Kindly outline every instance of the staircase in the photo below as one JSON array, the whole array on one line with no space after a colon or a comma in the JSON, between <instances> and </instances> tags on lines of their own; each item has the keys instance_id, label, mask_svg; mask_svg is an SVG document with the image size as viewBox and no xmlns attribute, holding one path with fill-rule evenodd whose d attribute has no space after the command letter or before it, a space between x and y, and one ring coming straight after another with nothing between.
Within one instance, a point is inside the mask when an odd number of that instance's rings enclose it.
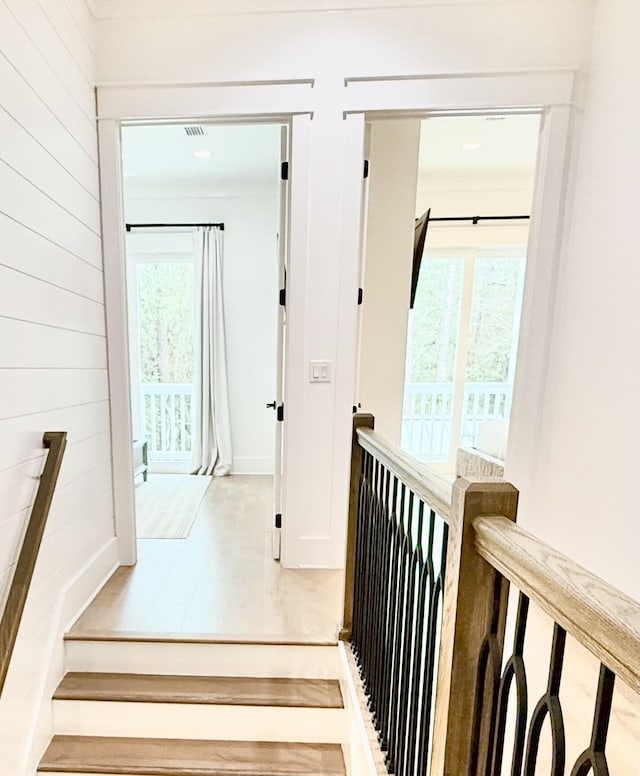
<instances>
[{"instance_id":1,"label":"staircase","mask_svg":"<svg viewBox=\"0 0 640 776\"><path fill-rule=\"evenodd\" d=\"M340 682L341 670L339 648L333 645L231 643L143 638L66 638L65 645L67 672L53 695L55 734L40 763L38 773L44 776L63 773L85 776L96 774L187 776L346 776L344 748L348 727Z\"/></svg>"}]
</instances>

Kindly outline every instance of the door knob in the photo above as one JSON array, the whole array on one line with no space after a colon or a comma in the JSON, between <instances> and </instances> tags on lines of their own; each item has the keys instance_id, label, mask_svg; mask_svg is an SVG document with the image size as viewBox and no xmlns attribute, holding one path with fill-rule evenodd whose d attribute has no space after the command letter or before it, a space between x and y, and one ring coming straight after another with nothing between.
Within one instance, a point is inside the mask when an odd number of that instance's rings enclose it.
<instances>
[{"instance_id":1,"label":"door knob","mask_svg":"<svg viewBox=\"0 0 640 776\"><path fill-rule=\"evenodd\" d=\"M268 403L266 404L266 408L271 408L275 410L276 408L276 401L272 401L274 402Z\"/></svg>"}]
</instances>

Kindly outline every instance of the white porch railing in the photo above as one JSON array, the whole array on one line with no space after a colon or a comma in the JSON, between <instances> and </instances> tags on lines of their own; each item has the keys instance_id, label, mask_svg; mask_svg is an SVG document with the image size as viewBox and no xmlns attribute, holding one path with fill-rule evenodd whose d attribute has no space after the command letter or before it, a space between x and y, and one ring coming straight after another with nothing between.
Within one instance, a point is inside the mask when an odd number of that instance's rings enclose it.
<instances>
[{"instance_id":1,"label":"white porch railing","mask_svg":"<svg viewBox=\"0 0 640 776\"><path fill-rule=\"evenodd\" d=\"M148 446L149 461L190 461L192 446L192 425L194 386L190 384L140 384L141 404L144 420L145 435Z\"/></svg>"},{"instance_id":2,"label":"white porch railing","mask_svg":"<svg viewBox=\"0 0 640 776\"><path fill-rule=\"evenodd\" d=\"M454 383L408 383L405 387L402 428L402 448L419 459L427 461L442 461L448 459L451 436ZM509 418L511 406L512 386L508 383L497 382L483 383L468 382L464 387L463 410L460 445L473 447L477 441L478 423L489 420L505 420Z\"/></svg>"}]
</instances>

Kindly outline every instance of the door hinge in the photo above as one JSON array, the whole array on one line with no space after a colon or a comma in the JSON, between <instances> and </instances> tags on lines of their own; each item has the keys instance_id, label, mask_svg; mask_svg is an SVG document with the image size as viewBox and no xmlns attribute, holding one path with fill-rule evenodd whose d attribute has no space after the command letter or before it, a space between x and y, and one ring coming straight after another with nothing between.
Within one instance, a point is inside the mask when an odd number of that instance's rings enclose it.
<instances>
[{"instance_id":1,"label":"door hinge","mask_svg":"<svg viewBox=\"0 0 640 776\"><path fill-rule=\"evenodd\" d=\"M363 301L363 290L362 288L358 288L357 303L358 305L362 305Z\"/></svg>"},{"instance_id":2,"label":"door hinge","mask_svg":"<svg viewBox=\"0 0 640 776\"><path fill-rule=\"evenodd\" d=\"M277 407L277 421L283 421L284 419L284 402Z\"/></svg>"},{"instance_id":3,"label":"door hinge","mask_svg":"<svg viewBox=\"0 0 640 776\"><path fill-rule=\"evenodd\" d=\"M364 161L363 178L366 179L369 177L369 160L365 159Z\"/></svg>"},{"instance_id":4,"label":"door hinge","mask_svg":"<svg viewBox=\"0 0 640 776\"><path fill-rule=\"evenodd\" d=\"M281 164L281 180L285 181L289 179L289 162L284 160Z\"/></svg>"},{"instance_id":5,"label":"door hinge","mask_svg":"<svg viewBox=\"0 0 640 776\"><path fill-rule=\"evenodd\" d=\"M275 516L275 528L281 528L282 526L282 514L280 513L276 513Z\"/></svg>"},{"instance_id":6,"label":"door hinge","mask_svg":"<svg viewBox=\"0 0 640 776\"><path fill-rule=\"evenodd\" d=\"M287 289L283 288L279 290L279 305L281 306L285 306L286 302L286 290Z\"/></svg>"}]
</instances>

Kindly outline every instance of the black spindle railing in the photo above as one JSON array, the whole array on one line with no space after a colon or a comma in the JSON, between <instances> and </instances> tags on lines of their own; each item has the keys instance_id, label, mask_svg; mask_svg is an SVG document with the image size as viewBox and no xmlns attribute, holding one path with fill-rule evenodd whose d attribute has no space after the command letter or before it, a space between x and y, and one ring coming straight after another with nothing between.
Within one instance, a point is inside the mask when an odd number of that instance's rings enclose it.
<instances>
[{"instance_id":1,"label":"black spindle railing","mask_svg":"<svg viewBox=\"0 0 640 776\"><path fill-rule=\"evenodd\" d=\"M606 748L614 685L617 673L635 692L640 692L640 605L526 532L498 517L486 517L475 521L478 552L519 591L513 648L500 676L489 656L495 636L493 623L481 647L476 686L476 702L472 727L470 773L486 776L536 776L543 728L547 724L551 735L550 756L545 745L545 772L554 776L608 776L620 770L620 764L610 772ZM575 754L568 760L561 690L567 631L601 660L592 715L592 734L584 750L574 762ZM533 640L529 652L529 660L545 660L545 652L540 650L540 621L527 628L530 598L553 618L553 634L548 660L548 685L530 713L525 646L530 632ZM494 590L496 610L502 593L499 583ZM482 728L490 730L482 755ZM572 738L576 741L581 729L571 729ZM589 677L581 674L581 683L588 686ZM510 740L511 752L505 750L505 740ZM515 680L516 693L509 692ZM588 694L583 702L589 704Z\"/></svg>"},{"instance_id":2,"label":"black spindle railing","mask_svg":"<svg viewBox=\"0 0 640 776\"><path fill-rule=\"evenodd\" d=\"M640 605L515 524L518 492L511 484L493 479L472 482L460 476L452 487L374 432L372 415L354 416L343 629L340 637L350 641L389 772L401 776L534 776L542 768L553 776L609 776L607 740L615 681L640 694ZM591 734L581 755L567 751L565 738L577 741L573 728L566 737L561 688L567 635L575 639L600 661ZM526 675L533 659L544 672L548 660L548 683L539 697L533 696ZM518 595L512 646L505 648L510 584ZM540 645L539 609L552 619L553 635L550 651ZM615 773L630 770L616 762Z\"/></svg>"},{"instance_id":3,"label":"black spindle railing","mask_svg":"<svg viewBox=\"0 0 640 776\"><path fill-rule=\"evenodd\" d=\"M502 675L493 676L494 691L497 695L497 706L477 703L474 713L472 749L473 753L471 774L482 773L488 776L501 776L506 773L512 776L535 776L544 722L548 720L551 736L551 751L550 776L587 776L590 772L595 776L609 776L609 768L605 751L615 674L601 663L594 711L591 741L569 771L565 771L566 755L565 727L560 692L566 637L566 630L555 621L549 660L548 685L529 718L527 671L524 659L524 651L529 605L529 597L519 592L513 650L505 665ZM483 717L491 716L493 732L489 750L484 760L484 768L478 766L478 741ZM476 695L477 699L484 697L486 662L481 659ZM507 737L513 742L510 766L505 755L505 741ZM509 715L510 702L515 702L515 715ZM515 681L515 697L510 691Z\"/></svg>"},{"instance_id":4,"label":"black spindle railing","mask_svg":"<svg viewBox=\"0 0 640 776\"><path fill-rule=\"evenodd\" d=\"M374 453L364 449L361 456L357 506L351 641L369 701L370 709L389 771L401 776L426 773L429 760L442 607L448 536L448 524L425 499L414 491L402 475L402 467L389 466Z\"/></svg>"}]
</instances>

